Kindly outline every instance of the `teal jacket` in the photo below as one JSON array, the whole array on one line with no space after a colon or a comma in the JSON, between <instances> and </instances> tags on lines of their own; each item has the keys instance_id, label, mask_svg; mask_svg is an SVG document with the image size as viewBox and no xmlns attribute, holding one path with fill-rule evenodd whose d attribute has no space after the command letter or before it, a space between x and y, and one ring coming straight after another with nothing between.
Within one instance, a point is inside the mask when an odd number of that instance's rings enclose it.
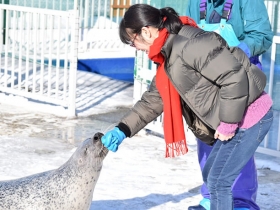
<instances>
[{"instance_id":1,"label":"teal jacket","mask_svg":"<svg viewBox=\"0 0 280 210\"><path fill-rule=\"evenodd\" d=\"M268 50L272 44L273 34L269 20L267 10L264 4L264 0L233 0L233 4L230 18L227 23L231 24L236 35L240 42L244 42L249 48L252 56L261 54ZM199 10L200 0L187 0L187 10L186 15L192 17L198 24L200 20L200 14ZM214 8L213 0L207 0L206 22L208 23L209 17L214 9L221 15L222 13L224 3Z\"/></svg>"}]
</instances>

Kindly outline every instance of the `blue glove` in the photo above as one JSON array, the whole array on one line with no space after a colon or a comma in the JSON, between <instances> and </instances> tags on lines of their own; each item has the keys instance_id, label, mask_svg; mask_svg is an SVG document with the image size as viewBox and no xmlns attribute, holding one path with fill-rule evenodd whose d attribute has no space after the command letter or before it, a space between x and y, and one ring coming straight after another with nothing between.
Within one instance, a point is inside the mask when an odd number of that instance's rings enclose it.
<instances>
[{"instance_id":1,"label":"blue glove","mask_svg":"<svg viewBox=\"0 0 280 210\"><path fill-rule=\"evenodd\" d=\"M116 126L113 130L109 131L103 136L102 136L101 140L104 145L104 146L108 148L108 150L115 152L118 150L118 147L126 137L124 133L117 127Z\"/></svg>"},{"instance_id":2,"label":"blue glove","mask_svg":"<svg viewBox=\"0 0 280 210\"><path fill-rule=\"evenodd\" d=\"M251 53L249 48L246 43L242 42L240 42L240 44L236 47L239 47L242 51L243 49L243 51L248 57L249 59L251 57Z\"/></svg>"}]
</instances>

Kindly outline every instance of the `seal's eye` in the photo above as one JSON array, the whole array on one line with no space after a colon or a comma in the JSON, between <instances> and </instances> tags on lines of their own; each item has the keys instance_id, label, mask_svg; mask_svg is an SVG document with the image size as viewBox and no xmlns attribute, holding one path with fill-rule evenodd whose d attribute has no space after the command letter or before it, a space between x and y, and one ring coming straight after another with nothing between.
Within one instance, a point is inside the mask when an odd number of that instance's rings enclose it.
<instances>
[{"instance_id":1,"label":"seal's eye","mask_svg":"<svg viewBox=\"0 0 280 210\"><path fill-rule=\"evenodd\" d=\"M93 140L93 141L97 141L101 140L101 137L105 134L103 134L99 132L98 132L94 135Z\"/></svg>"},{"instance_id":2,"label":"seal's eye","mask_svg":"<svg viewBox=\"0 0 280 210\"><path fill-rule=\"evenodd\" d=\"M87 155L88 149L89 148L85 148L84 154Z\"/></svg>"}]
</instances>

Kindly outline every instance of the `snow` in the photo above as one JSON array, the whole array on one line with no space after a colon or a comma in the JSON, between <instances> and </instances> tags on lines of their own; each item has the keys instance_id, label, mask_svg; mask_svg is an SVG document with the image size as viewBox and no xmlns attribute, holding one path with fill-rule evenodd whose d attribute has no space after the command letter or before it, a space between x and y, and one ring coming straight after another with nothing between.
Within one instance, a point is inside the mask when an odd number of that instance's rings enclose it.
<instances>
[{"instance_id":1,"label":"snow","mask_svg":"<svg viewBox=\"0 0 280 210\"><path fill-rule=\"evenodd\" d=\"M79 143L97 132L105 132L114 126L117 121L126 113L133 104L133 85L108 79L111 82L118 85L113 86L108 82L108 87L103 87L102 95L86 93L88 97L79 96L76 100L85 100L78 108L78 117L71 119L61 115L62 108L46 104L40 104L25 100L19 97L1 95L1 101L0 108L1 112L0 129L1 141L0 154L0 179L5 180L17 178L44 171L57 168L66 162L74 152ZM189 132L188 137L188 143L189 151L186 155L175 158L165 158L165 143L163 139L157 136L149 135L143 130L136 136L123 142L116 153L110 152L103 162L103 168L94 191L91 210L114 210L133 209L137 210L150 209L157 210L168 209L185 210L191 205L197 205L201 197L199 191L202 181L201 174L197 160L196 149L196 142ZM256 158L259 181L258 202L262 210L280 209L280 158L256 153ZM20 103L21 107L3 103L6 97L14 97L14 103ZM93 77L100 77L93 74L87 76L87 82ZM93 88L93 92L100 91Z\"/></svg>"}]
</instances>

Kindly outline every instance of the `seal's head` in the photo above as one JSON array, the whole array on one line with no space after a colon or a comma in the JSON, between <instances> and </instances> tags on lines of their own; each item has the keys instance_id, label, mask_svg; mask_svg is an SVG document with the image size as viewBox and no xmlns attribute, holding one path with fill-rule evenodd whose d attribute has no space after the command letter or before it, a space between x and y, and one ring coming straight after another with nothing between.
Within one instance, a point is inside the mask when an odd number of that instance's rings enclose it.
<instances>
[{"instance_id":1,"label":"seal's head","mask_svg":"<svg viewBox=\"0 0 280 210\"><path fill-rule=\"evenodd\" d=\"M108 153L108 149L103 145L101 141L101 136L102 138L103 134L98 132L92 137L94 138L89 138L87 139L83 142L81 144L73 155L71 159L77 163L75 164L79 171L80 170L85 170L85 168L89 167L93 169L95 171L100 171L102 167L102 163L104 159Z\"/></svg>"}]
</instances>

